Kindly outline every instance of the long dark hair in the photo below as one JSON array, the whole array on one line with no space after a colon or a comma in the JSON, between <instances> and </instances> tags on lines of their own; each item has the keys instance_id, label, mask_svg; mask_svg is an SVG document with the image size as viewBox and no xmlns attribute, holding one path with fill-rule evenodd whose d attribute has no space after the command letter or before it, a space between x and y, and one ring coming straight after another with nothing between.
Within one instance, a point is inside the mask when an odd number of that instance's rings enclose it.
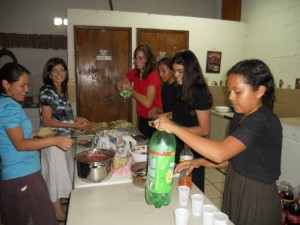
<instances>
[{"instance_id":1,"label":"long dark hair","mask_svg":"<svg viewBox=\"0 0 300 225\"><path fill-rule=\"evenodd\" d=\"M68 69L66 64L64 60L60 58L54 57L56 58L52 58L47 61L44 67L43 74L43 79L44 85L49 85L55 88L54 84L51 78L50 77L51 72L54 66L58 65L62 65L63 66L65 71L66 71L66 77L64 81L63 81L61 85L62 93L66 93L67 91L67 86L69 77L68 73Z\"/></svg>"},{"instance_id":2,"label":"long dark hair","mask_svg":"<svg viewBox=\"0 0 300 225\"><path fill-rule=\"evenodd\" d=\"M194 99L194 93L199 90L203 91L205 93L207 100L207 102L212 104L212 96L210 92L207 84L204 77L201 69L200 64L197 58L193 52L189 50L183 50L176 53L172 60L172 64L178 64L183 66L184 67L183 82L182 91L180 96L178 91L177 99L183 102L188 105L191 105ZM177 86L177 91L178 89L178 84Z\"/></svg>"},{"instance_id":3,"label":"long dark hair","mask_svg":"<svg viewBox=\"0 0 300 225\"><path fill-rule=\"evenodd\" d=\"M8 83L13 83L19 81L21 75L25 73L29 75L30 75L30 72L23 66L19 64L12 62L4 65L0 70L0 95L2 96L6 96L7 94L5 89L2 83L3 80L7 80Z\"/></svg>"},{"instance_id":4,"label":"long dark hair","mask_svg":"<svg viewBox=\"0 0 300 225\"><path fill-rule=\"evenodd\" d=\"M242 75L245 83L250 85L254 91L258 90L259 86L263 85L264 86L266 87L266 91L262 97L262 105L270 108L273 109L274 102L276 101L275 92L275 84L273 76L270 70L266 64L262 61L257 59L250 59L248 60L240 61L230 69L227 73L227 77L231 75L232 74L238 74Z\"/></svg>"},{"instance_id":5,"label":"long dark hair","mask_svg":"<svg viewBox=\"0 0 300 225\"><path fill-rule=\"evenodd\" d=\"M149 46L145 44L141 44L135 49L134 54L134 59L136 58L137 54L138 51L142 51L145 55L147 60L144 70L142 74L142 79L146 79L151 72L155 70L155 59L150 47ZM140 71L136 68L138 72L137 76L139 76L139 75L141 71Z\"/></svg>"}]
</instances>

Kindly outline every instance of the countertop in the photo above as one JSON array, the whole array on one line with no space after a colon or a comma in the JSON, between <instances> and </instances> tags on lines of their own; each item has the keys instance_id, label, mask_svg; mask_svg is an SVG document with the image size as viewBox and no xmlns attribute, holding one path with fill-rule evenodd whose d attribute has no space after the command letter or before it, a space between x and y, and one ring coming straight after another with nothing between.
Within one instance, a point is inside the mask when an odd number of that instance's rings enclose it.
<instances>
[{"instance_id":1,"label":"countertop","mask_svg":"<svg viewBox=\"0 0 300 225\"><path fill-rule=\"evenodd\" d=\"M154 225L175 225L173 210L180 207L178 201L178 194L177 190L178 184L178 178L174 178L172 198L170 205L159 208L156 208L152 205L148 205L145 200L145 190L137 187L130 183L105 186L101 186L75 189L71 193L68 211L67 225L102 224L103 225L118 225L122 224L127 225ZM190 212L189 225L202 225L202 216L194 216L191 211L191 203L190 199L187 208ZM194 185L190 194L197 193L204 194ZM203 204L213 204L206 196ZM234 224L229 221L229 225Z\"/></svg>"},{"instance_id":2,"label":"countertop","mask_svg":"<svg viewBox=\"0 0 300 225\"><path fill-rule=\"evenodd\" d=\"M280 121L296 125L300 126L300 117L291 117L287 118L280 118Z\"/></svg>"},{"instance_id":3,"label":"countertop","mask_svg":"<svg viewBox=\"0 0 300 225\"><path fill-rule=\"evenodd\" d=\"M93 182L81 179L77 174L77 166L75 163L74 185L74 189L81 188L91 187L102 186L117 184L127 183L131 183L132 179L131 178L131 174L130 172L124 175L120 175L115 173L113 173L104 180L100 182Z\"/></svg>"}]
</instances>

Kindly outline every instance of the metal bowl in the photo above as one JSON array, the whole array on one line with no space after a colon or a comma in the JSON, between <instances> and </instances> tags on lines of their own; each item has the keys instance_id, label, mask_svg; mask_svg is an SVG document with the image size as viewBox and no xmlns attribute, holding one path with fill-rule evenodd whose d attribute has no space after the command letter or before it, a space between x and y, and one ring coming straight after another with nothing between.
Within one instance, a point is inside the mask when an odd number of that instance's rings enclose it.
<instances>
[{"instance_id":1,"label":"metal bowl","mask_svg":"<svg viewBox=\"0 0 300 225\"><path fill-rule=\"evenodd\" d=\"M115 152L114 152L110 150L100 149L91 149L79 153L76 155L78 176L83 179L85 179L92 182L100 182L106 179L111 173L111 167Z\"/></svg>"}]
</instances>

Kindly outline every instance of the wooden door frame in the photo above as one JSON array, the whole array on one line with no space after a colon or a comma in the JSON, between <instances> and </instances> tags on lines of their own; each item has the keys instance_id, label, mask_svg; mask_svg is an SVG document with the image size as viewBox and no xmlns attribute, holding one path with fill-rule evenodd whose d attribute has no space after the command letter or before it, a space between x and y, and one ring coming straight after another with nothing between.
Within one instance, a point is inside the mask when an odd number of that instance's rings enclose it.
<instances>
[{"instance_id":1,"label":"wooden door frame","mask_svg":"<svg viewBox=\"0 0 300 225\"><path fill-rule=\"evenodd\" d=\"M76 108L78 116L80 116L80 99L79 94L80 92L78 82L79 84L79 78L78 73L79 75L79 70L78 65L79 65L78 61L77 46L77 30L82 29L99 29L112 30L121 31L119 30L129 31L128 50L129 55L128 60L128 65L129 71L132 67L132 28L130 27L116 27L98 26L94 26L78 25L74 25L74 48L75 68L75 79L76 99ZM131 118L132 116L132 107L131 105Z\"/></svg>"}]
</instances>

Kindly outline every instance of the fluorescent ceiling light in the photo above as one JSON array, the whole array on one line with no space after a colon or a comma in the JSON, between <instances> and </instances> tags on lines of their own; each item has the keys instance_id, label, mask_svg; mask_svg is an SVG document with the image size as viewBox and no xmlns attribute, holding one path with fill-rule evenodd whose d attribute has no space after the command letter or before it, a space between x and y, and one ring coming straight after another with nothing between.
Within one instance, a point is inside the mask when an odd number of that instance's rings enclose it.
<instances>
[{"instance_id":1,"label":"fluorescent ceiling light","mask_svg":"<svg viewBox=\"0 0 300 225\"><path fill-rule=\"evenodd\" d=\"M68 19L66 18L63 19L63 24L66 25L68 25Z\"/></svg>"},{"instance_id":2,"label":"fluorescent ceiling light","mask_svg":"<svg viewBox=\"0 0 300 225\"><path fill-rule=\"evenodd\" d=\"M62 25L62 18L58 17L55 17L54 20L54 25L58 25L56 26L61 25Z\"/></svg>"}]
</instances>

